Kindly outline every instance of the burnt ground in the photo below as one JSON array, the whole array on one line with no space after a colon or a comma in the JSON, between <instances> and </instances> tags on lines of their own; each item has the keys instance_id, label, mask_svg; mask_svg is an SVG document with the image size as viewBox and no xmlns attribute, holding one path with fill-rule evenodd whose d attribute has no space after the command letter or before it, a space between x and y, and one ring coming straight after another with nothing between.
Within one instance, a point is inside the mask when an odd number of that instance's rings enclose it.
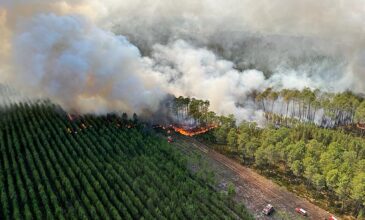
<instances>
[{"instance_id":1,"label":"burnt ground","mask_svg":"<svg viewBox=\"0 0 365 220\"><path fill-rule=\"evenodd\" d=\"M260 175L253 170L240 164L236 161L225 156L209 148L205 145L192 138L182 137L177 137L176 141L174 145L191 158L189 163L190 168L196 171L202 168L211 170L215 174L216 187L220 190L226 190L229 183L234 183L236 193L235 200L243 203L256 219L262 220L267 219L307 219L320 220L327 219L331 214L306 200L298 196L268 179ZM267 203L274 205L275 211L272 216L267 217L260 213ZM308 216L304 218L294 211L296 207L300 207L304 209L308 212Z\"/></svg>"}]
</instances>

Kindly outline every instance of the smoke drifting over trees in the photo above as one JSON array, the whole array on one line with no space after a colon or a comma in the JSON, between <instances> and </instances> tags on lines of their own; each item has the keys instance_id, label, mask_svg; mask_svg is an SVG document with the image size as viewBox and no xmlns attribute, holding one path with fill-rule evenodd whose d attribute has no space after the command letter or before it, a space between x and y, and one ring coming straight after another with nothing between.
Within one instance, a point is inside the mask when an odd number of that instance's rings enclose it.
<instances>
[{"instance_id":1,"label":"smoke drifting over trees","mask_svg":"<svg viewBox=\"0 0 365 220\"><path fill-rule=\"evenodd\" d=\"M239 119L260 121L263 113L247 96L254 90L262 91L271 86L274 90L289 89L318 88L325 91L342 91L350 89L356 92L365 92L363 81L365 53L364 27L365 5L362 1L282 1L278 2L245 0L211 1L117 1L109 0L47 1L43 0L21 1L4 0L0 5L0 56L0 82L8 84L30 96L50 98L71 111L101 113L111 111L142 112L146 109L157 110L160 102L169 94L194 97L210 101L212 110L220 114L232 113Z\"/></svg>"}]
</instances>

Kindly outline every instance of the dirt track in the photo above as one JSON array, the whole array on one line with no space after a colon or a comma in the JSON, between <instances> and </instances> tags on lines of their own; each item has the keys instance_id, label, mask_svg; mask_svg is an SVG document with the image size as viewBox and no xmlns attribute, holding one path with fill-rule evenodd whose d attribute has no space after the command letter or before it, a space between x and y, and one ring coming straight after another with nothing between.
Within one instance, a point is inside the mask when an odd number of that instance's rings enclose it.
<instances>
[{"instance_id":1,"label":"dirt track","mask_svg":"<svg viewBox=\"0 0 365 220\"><path fill-rule=\"evenodd\" d=\"M254 215L256 219L282 219L278 217L278 212L284 212L288 214L290 219L302 219L302 217L293 210L297 207L304 208L308 213L306 219L321 220L328 218L330 214L326 211L320 208L303 198L301 198L292 193L253 171L252 169L248 168L229 158L208 148L208 147L192 138L184 138L176 142L177 146L183 149L186 153L192 150L193 146L197 152L202 155L204 160L209 164L209 168L215 172L220 187L225 188L228 182L234 183L236 187L236 199L243 202L246 206ZM260 213L264 206L269 203L273 204L277 212L273 215L269 217L264 216Z\"/></svg>"}]
</instances>

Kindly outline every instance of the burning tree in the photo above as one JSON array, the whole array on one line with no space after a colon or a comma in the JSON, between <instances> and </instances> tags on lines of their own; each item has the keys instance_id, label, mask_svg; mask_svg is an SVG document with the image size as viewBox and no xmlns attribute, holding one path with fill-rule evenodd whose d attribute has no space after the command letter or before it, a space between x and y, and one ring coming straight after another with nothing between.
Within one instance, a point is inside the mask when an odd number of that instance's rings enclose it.
<instances>
[{"instance_id":1,"label":"burning tree","mask_svg":"<svg viewBox=\"0 0 365 220\"><path fill-rule=\"evenodd\" d=\"M209 111L210 102L206 100L201 100L194 98L180 96L178 97L172 97L165 102L160 108L159 114L156 115L154 122L156 128L162 128L165 130L174 130L174 131L187 136L192 136L204 133L210 130L219 126L220 117L216 116L215 112Z\"/></svg>"}]
</instances>

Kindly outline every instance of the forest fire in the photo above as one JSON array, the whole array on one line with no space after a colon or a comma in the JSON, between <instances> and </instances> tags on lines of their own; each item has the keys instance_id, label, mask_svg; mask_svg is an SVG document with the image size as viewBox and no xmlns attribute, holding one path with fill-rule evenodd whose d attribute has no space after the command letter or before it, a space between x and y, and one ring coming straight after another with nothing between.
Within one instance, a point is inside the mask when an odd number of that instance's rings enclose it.
<instances>
[{"instance_id":1,"label":"forest fire","mask_svg":"<svg viewBox=\"0 0 365 220\"><path fill-rule=\"evenodd\" d=\"M212 129L218 127L214 125L209 125L211 126L203 127L196 127L192 129L185 129L180 127L174 126L171 127L174 129L174 131L186 136L194 136L196 135L205 133Z\"/></svg>"},{"instance_id":2,"label":"forest fire","mask_svg":"<svg viewBox=\"0 0 365 220\"><path fill-rule=\"evenodd\" d=\"M160 129L166 130L167 133L170 134L172 130L182 135L191 137L196 135L205 133L213 129L219 127L216 125L210 125L203 127L198 126L196 127L183 127L178 125L174 125L170 124L172 125L165 125L167 126L161 125L155 125L154 128L162 128Z\"/></svg>"},{"instance_id":3,"label":"forest fire","mask_svg":"<svg viewBox=\"0 0 365 220\"><path fill-rule=\"evenodd\" d=\"M154 128L160 128L167 131L168 135L172 130L182 135L191 137L196 135L205 133L213 129L219 127L216 125L209 125L202 127L200 126L190 127L175 125L170 124L170 125L163 126L165 125L155 125Z\"/></svg>"},{"instance_id":4,"label":"forest fire","mask_svg":"<svg viewBox=\"0 0 365 220\"><path fill-rule=\"evenodd\" d=\"M156 128L160 128L164 130L167 130L167 133L170 133L172 129L173 130L178 133L185 136L189 136L191 137L196 135L205 133L212 129L213 129L219 126L214 125L210 125L203 127L199 127L187 128L181 127L177 125L169 125L167 126L157 125L153 127Z\"/></svg>"}]
</instances>

